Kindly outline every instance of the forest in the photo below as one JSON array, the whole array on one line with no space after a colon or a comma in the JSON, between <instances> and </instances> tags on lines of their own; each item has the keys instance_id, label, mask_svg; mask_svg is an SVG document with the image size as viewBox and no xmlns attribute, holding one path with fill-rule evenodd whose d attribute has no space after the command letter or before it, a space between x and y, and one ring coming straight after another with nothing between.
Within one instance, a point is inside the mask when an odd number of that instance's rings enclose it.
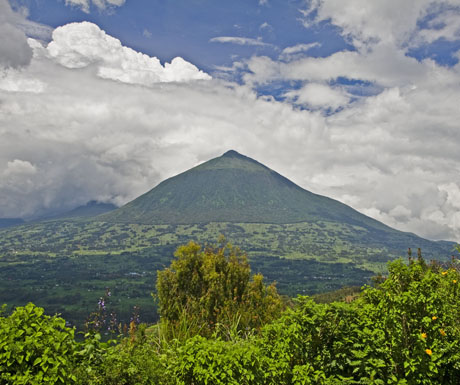
<instances>
[{"instance_id":1,"label":"forest","mask_svg":"<svg viewBox=\"0 0 460 385\"><path fill-rule=\"evenodd\" d=\"M0 384L194 384L456 384L460 383L460 266L455 258L450 263L426 262L420 252L406 263L400 259L389 263L387 275L374 277L371 284L356 290L346 291L318 302L307 296L298 296L294 299L279 294L274 284L267 284L261 274L252 274L246 254L223 241L212 247L202 247L194 241L179 247L170 266L157 273L155 301L158 305L160 320L154 324L141 324L135 308L128 323L119 322L111 304L112 294L108 289L86 320L86 331L78 334L58 315L46 315L45 310L31 303L8 312L4 306L0 319Z\"/></svg>"}]
</instances>

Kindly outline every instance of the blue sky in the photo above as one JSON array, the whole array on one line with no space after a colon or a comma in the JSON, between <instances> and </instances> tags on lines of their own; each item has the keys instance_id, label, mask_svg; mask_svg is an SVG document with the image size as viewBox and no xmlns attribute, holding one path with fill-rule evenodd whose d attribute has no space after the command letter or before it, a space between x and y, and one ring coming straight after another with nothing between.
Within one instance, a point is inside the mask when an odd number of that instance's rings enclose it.
<instances>
[{"instance_id":1,"label":"blue sky","mask_svg":"<svg viewBox=\"0 0 460 385\"><path fill-rule=\"evenodd\" d=\"M303 24L300 10L305 8L305 2L297 0L268 2L261 4L256 0L237 0L230 2L191 0L163 1L127 1L123 6L104 9L91 5L88 13L79 6L65 5L64 1L23 0L11 2L16 8L25 7L29 10L29 19L54 27L68 23L87 20L97 24L109 34L121 40L123 44L165 61L169 61L179 55L211 73L216 66L230 66L238 58L248 58L253 55L267 55L273 58L278 57L283 48L299 44L320 43L309 54L323 56L347 47L343 38L334 27L325 23L306 29ZM223 36L238 37L259 40L266 46L243 45L226 43L213 43L210 39Z\"/></svg>"},{"instance_id":2,"label":"blue sky","mask_svg":"<svg viewBox=\"0 0 460 385\"><path fill-rule=\"evenodd\" d=\"M0 217L30 217L72 208L92 200L122 204L151 188L164 179L233 148L262 162L310 191L333 197L391 226L434 239L460 239L460 107L460 0L349 0L236 1L52 0L0 0Z\"/></svg>"}]
</instances>

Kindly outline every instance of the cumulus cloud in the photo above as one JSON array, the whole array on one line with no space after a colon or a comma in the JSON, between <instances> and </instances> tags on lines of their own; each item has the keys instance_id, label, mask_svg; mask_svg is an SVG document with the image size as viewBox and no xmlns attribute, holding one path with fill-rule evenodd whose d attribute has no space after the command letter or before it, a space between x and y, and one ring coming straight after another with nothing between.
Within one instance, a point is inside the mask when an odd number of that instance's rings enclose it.
<instances>
[{"instance_id":1,"label":"cumulus cloud","mask_svg":"<svg viewBox=\"0 0 460 385\"><path fill-rule=\"evenodd\" d=\"M58 63L68 68L82 68L93 66L100 77L128 83L133 83L147 85L159 82L184 81L206 79L210 79L209 75L201 71L195 66L179 57L174 58L171 62L162 66L159 59L137 52L130 48L122 46L119 40L108 35L95 24L87 22L72 23L55 29L52 36L53 40L47 45L47 54Z\"/></svg>"},{"instance_id":2,"label":"cumulus cloud","mask_svg":"<svg viewBox=\"0 0 460 385\"><path fill-rule=\"evenodd\" d=\"M262 23L259 27L259 30L273 31L273 27L267 22Z\"/></svg>"},{"instance_id":3,"label":"cumulus cloud","mask_svg":"<svg viewBox=\"0 0 460 385\"><path fill-rule=\"evenodd\" d=\"M375 83L385 87L390 87L398 85L409 85L421 80L430 72L439 72L439 76L443 76L444 72L428 60L422 63L406 55L401 51L389 46L379 46L369 52L363 53L351 51L340 51L326 57L303 57L287 62L279 62L266 57L253 57L247 62L248 72L244 77L246 82L250 84L262 84L280 79L302 81L329 81L341 78L355 79Z\"/></svg>"},{"instance_id":4,"label":"cumulus cloud","mask_svg":"<svg viewBox=\"0 0 460 385\"><path fill-rule=\"evenodd\" d=\"M460 3L456 3L457 7L448 6L434 5L426 11L426 15L425 18L427 18L426 26L420 29L419 34L419 39L423 42L431 43L439 39L444 39L450 41L460 40Z\"/></svg>"},{"instance_id":5,"label":"cumulus cloud","mask_svg":"<svg viewBox=\"0 0 460 385\"><path fill-rule=\"evenodd\" d=\"M34 215L51 209L70 207L94 199L122 204L147 190L163 179L233 148L265 161L260 155L264 153L269 157L274 152L259 141L268 132L279 137L278 143L287 147L294 137L300 138L317 135L317 128L308 128L310 115L294 111L287 105L259 100L252 91L244 87L229 88L217 81L194 83L158 83L149 87L127 84L100 78L93 71L67 68L44 55L37 55L28 69L27 74L47 85L42 93L0 91L0 97L3 101L0 107L0 134L3 139L0 143L0 174L11 173L11 167L32 165L37 173L14 172L14 179L0 178L1 216ZM22 71L15 76L26 76ZM283 131L290 131L286 137Z\"/></svg>"},{"instance_id":6,"label":"cumulus cloud","mask_svg":"<svg viewBox=\"0 0 460 385\"><path fill-rule=\"evenodd\" d=\"M25 34L17 25L23 18L20 15L13 12L7 0L0 0L0 66L7 67L16 67L28 65L32 57L32 51L27 42L27 38Z\"/></svg>"},{"instance_id":7,"label":"cumulus cloud","mask_svg":"<svg viewBox=\"0 0 460 385\"><path fill-rule=\"evenodd\" d=\"M220 37L215 37L210 39L210 42L221 43L228 43L240 45L261 46L271 46L271 44L265 43L260 39L249 38L239 37L222 36Z\"/></svg>"},{"instance_id":8,"label":"cumulus cloud","mask_svg":"<svg viewBox=\"0 0 460 385\"><path fill-rule=\"evenodd\" d=\"M96 7L100 10L104 10L111 7L118 7L124 4L126 0L65 0L65 4L68 5L78 7L85 13L89 13L91 5Z\"/></svg>"}]
</instances>

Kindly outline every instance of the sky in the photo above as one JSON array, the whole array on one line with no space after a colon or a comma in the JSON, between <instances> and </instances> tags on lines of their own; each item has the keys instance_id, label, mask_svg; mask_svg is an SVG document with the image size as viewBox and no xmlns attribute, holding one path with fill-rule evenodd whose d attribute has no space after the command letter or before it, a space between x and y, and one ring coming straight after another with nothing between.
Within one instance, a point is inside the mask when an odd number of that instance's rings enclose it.
<instances>
[{"instance_id":1,"label":"sky","mask_svg":"<svg viewBox=\"0 0 460 385\"><path fill-rule=\"evenodd\" d=\"M122 205L150 189L163 180L232 149L257 160L314 193L329 196L395 228L431 239L460 241L460 0L433 1L421 0L235 0L231 2L197 0L0 0L0 217L32 218L71 209L92 200Z\"/></svg>"}]
</instances>

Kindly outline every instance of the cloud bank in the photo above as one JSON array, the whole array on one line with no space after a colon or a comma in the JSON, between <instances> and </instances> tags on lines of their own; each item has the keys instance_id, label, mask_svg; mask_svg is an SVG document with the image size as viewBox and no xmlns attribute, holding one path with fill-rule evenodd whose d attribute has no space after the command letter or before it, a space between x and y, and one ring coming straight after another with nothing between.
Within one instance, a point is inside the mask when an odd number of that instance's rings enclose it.
<instances>
[{"instance_id":1,"label":"cloud bank","mask_svg":"<svg viewBox=\"0 0 460 385\"><path fill-rule=\"evenodd\" d=\"M304 13L304 24L332 22L356 49L318 57L309 56L310 46L291 47L280 60L255 56L247 62L235 64L234 68L246 70L240 85L210 78L191 64L181 60L164 66L155 59L122 46L120 42L89 23L67 25L56 29L48 47L29 39L33 55L19 68L3 64L0 81L0 216L32 216L51 210L69 208L94 200L122 204L153 187L162 180L231 149L255 158L311 191L338 199L369 215L394 227L434 239L460 239L460 138L458 101L460 97L460 65L442 66L430 58L418 59L408 55L410 48L440 38L455 39L457 27L442 7L455 7L452 2L437 8L430 2L410 1L396 12L396 2L358 2L347 10L340 1L316 1ZM278 82L296 85L284 92L281 102L258 94L258 89ZM435 27L431 22L439 16L444 22Z\"/></svg>"}]
</instances>

